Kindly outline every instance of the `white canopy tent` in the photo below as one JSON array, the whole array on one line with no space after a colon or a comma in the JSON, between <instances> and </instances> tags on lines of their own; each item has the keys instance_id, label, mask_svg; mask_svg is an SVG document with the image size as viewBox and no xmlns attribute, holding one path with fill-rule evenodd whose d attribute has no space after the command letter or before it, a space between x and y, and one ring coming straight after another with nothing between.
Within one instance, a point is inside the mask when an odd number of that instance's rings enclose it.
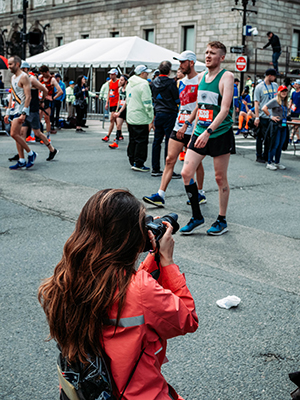
<instances>
[{"instance_id":1,"label":"white canopy tent","mask_svg":"<svg viewBox=\"0 0 300 400\"><path fill-rule=\"evenodd\" d=\"M87 67L98 68L119 67L124 69L141 64L145 64L149 68L154 69L158 67L161 61L168 60L172 63L172 69L175 70L180 66L178 60L173 60L173 56L177 56L180 54L167 49L144 40L136 36L131 37L126 37L91 39L80 39L29 58L26 61L32 65L38 67L44 64L50 67L65 68ZM196 67L197 72L205 69L205 64L197 60Z\"/></svg>"}]
</instances>

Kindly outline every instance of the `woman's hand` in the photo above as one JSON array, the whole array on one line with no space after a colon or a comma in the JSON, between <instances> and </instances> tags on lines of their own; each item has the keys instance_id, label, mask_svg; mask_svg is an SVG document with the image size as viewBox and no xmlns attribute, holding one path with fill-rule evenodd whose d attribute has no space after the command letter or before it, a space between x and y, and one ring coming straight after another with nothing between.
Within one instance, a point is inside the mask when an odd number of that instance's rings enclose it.
<instances>
[{"instance_id":1,"label":"woman's hand","mask_svg":"<svg viewBox=\"0 0 300 400\"><path fill-rule=\"evenodd\" d=\"M167 227L166 231L162 238L161 238L159 242L160 246L159 252L160 256L160 262L162 267L169 265L174 263L173 258L174 244L174 240L172 236L173 227L172 226L169 222L165 221L161 222Z\"/></svg>"},{"instance_id":2,"label":"woman's hand","mask_svg":"<svg viewBox=\"0 0 300 400\"><path fill-rule=\"evenodd\" d=\"M274 116L270 118L272 119L271 120L277 123L278 122L280 121L280 117L276 116L278 117Z\"/></svg>"}]
</instances>

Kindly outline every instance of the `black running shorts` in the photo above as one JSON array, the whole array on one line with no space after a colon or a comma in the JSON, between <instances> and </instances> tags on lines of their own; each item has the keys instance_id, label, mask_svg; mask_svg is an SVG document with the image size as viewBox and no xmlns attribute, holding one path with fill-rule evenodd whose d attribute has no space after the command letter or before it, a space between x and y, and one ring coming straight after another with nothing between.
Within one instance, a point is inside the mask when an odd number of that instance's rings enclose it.
<instances>
[{"instance_id":1,"label":"black running shorts","mask_svg":"<svg viewBox=\"0 0 300 400\"><path fill-rule=\"evenodd\" d=\"M173 130L170 136L170 139L172 139L176 141L180 142L184 144L184 146L188 146L187 145L189 142L191 138L191 135L184 134L184 137L181 139L180 139L176 137L177 133L178 132Z\"/></svg>"},{"instance_id":2,"label":"black running shorts","mask_svg":"<svg viewBox=\"0 0 300 400\"><path fill-rule=\"evenodd\" d=\"M232 154L236 154L235 147L235 141L233 131L231 127L227 132L215 138L210 138L207 143L205 147L199 148L194 147L195 142L199 137L193 134L191 142L188 149L192 150L199 154L204 156L209 155L212 157L217 157L228 153Z\"/></svg>"}]
</instances>

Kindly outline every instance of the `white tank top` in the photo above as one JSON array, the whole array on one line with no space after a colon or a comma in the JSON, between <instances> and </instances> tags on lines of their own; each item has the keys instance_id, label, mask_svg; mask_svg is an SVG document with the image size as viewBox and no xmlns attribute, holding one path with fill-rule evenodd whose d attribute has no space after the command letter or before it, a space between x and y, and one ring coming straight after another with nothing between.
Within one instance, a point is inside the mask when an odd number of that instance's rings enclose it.
<instances>
[{"instance_id":1,"label":"white tank top","mask_svg":"<svg viewBox=\"0 0 300 400\"><path fill-rule=\"evenodd\" d=\"M21 114L23 110L25 103L25 96L23 88L18 85L18 84L20 80L23 75L26 75L26 73L22 71L22 72L17 78L15 74L11 79L12 92L11 93L13 96L13 100L15 103L15 105L13 113L14 115L18 113Z\"/></svg>"}]
</instances>

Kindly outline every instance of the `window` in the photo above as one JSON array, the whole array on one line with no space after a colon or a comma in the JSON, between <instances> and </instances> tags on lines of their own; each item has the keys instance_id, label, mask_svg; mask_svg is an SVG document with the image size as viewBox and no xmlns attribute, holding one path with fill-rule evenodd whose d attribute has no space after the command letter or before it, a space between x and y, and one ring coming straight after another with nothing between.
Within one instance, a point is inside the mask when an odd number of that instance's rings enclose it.
<instances>
[{"instance_id":1,"label":"window","mask_svg":"<svg viewBox=\"0 0 300 400\"><path fill-rule=\"evenodd\" d=\"M189 25L191 26L183 26L182 29L182 39L183 37L182 44L182 51L188 50L195 51L195 29L194 25Z\"/></svg>"},{"instance_id":2,"label":"window","mask_svg":"<svg viewBox=\"0 0 300 400\"><path fill-rule=\"evenodd\" d=\"M56 46L58 47L63 45L64 44L63 41L63 37L61 36L57 37L56 38Z\"/></svg>"},{"instance_id":3,"label":"window","mask_svg":"<svg viewBox=\"0 0 300 400\"><path fill-rule=\"evenodd\" d=\"M89 39L89 34L81 34L81 38L84 39Z\"/></svg>"},{"instance_id":4,"label":"window","mask_svg":"<svg viewBox=\"0 0 300 400\"><path fill-rule=\"evenodd\" d=\"M294 30L292 39L291 58L294 61L300 61L300 30Z\"/></svg>"},{"instance_id":5,"label":"window","mask_svg":"<svg viewBox=\"0 0 300 400\"><path fill-rule=\"evenodd\" d=\"M110 32L110 37L119 37L120 36L118 31L114 31Z\"/></svg>"},{"instance_id":6,"label":"window","mask_svg":"<svg viewBox=\"0 0 300 400\"><path fill-rule=\"evenodd\" d=\"M144 34L144 36L143 34L145 40L149 42L154 43L154 29L145 29L143 30Z\"/></svg>"}]
</instances>

